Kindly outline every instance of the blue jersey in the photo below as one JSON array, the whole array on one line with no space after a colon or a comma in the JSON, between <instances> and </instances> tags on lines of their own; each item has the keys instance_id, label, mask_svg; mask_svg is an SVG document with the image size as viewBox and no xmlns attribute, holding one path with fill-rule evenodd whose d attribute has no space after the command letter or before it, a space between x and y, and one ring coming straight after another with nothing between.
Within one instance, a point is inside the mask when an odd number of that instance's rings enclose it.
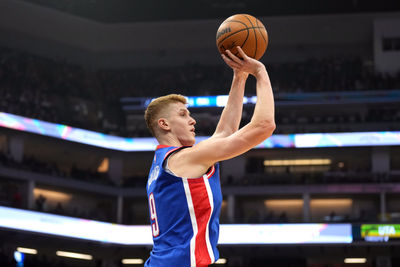
<instances>
[{"instance_id":1,"label":"blue jersey","mask_svg":"<svg viewBox=\"0 0 400 267\"><path fill-rule=\"evenodd\" d=\"M203 177L195 178L178 177L165 170L164 161L173 153L185 147L158 146L155 152L153 163L150 170L147 186L147 193L149 201L150 220L153 236L153 248L149 257L144 266L149 267L195 267L208 266L216 261L219 257L217 246L219 231L219 217L222 198L219 175L219 164L214 164Z\"/></svg>"}]
</instances>

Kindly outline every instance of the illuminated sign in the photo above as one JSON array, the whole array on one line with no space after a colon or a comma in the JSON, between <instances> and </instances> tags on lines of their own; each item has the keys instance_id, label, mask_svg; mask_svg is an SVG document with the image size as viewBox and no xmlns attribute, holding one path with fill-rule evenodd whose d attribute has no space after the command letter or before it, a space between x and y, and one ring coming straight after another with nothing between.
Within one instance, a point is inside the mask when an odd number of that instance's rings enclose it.
<instances>
[{"instance_id":1,"label":"illuminated sign","mask_svg":"<svg viewBox=\"0 0 400 267\"><path fill-rule=\"evenodd\" d=\"M150 225L123 225L57 215L0 206L0 227L31 232L96 241L106 243L110 243L126 245L152 245L152 237ZM220 227L219 245L250 244L311 244L350 243L353 241L351 224L226 224L222 224Z\"/></svg>"},{"instance_id":2,"label":"illuminated sign","mask_svg":"<svg viewBox=\"0 0 400 267\"><path fill-rule=\"evenodd\" d=\"M7 113L0 112L0 127L8 128L47 136L108 149L131 152L142 151L153 151L156 147L158 143L156 139L152 137L138 138L125 138L72 127L24 117ZM303 134L273 135L255 147L255 149L276 148L303 148L326 147L370 146L381 146L400 145L400 131L383 131L381 132L362 132L340 133L315 133ZM207 136L198 136L195 141L199 142L208 138Z\"/></svg>"},{"instance_id":3,"label":"illuminated sign","mask_svg":"<svg viewBox=\"0 0 400 267\"><path fill-rule=\"evenodd\" d=\"M400 239L400 224L365 224L361 225L361 236L365 241L372 242L387 242L390 240L396 239Z\"/></svg>"}]
</instances>

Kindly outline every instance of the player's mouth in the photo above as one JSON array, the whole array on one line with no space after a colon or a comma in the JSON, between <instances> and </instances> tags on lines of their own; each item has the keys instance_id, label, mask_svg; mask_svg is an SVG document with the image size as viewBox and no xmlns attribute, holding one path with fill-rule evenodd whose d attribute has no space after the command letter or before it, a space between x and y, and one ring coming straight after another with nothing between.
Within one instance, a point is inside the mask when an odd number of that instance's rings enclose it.
<instances>
[{"instance_id":1,"label":"player's mouth","mask_svg":"<svg viewBox=\"0 0 400 267\"><path fill-rule=\"evenodd\" d=\"M195 135L195 128L192 128L190 131Z\"/></svg>"}]
</instances>

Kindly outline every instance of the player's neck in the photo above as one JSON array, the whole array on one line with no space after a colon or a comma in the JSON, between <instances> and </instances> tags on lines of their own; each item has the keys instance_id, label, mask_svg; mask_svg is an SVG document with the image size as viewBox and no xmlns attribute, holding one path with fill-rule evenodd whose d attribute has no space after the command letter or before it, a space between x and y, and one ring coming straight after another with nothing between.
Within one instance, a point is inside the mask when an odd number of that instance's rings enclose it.
<instances>
[{"instance_id":1,"label":"player's neck","mask_svg":"<svg viewBox=\"0 0 400 267\"><path fill-rule=\"evenodd\" d=\"M173 146L179 147L182 146L182 145L176 137L171 134L165 134L165 135L158 137L157 140L158 141L160 145Z\"/></svg>"}]
</instances>

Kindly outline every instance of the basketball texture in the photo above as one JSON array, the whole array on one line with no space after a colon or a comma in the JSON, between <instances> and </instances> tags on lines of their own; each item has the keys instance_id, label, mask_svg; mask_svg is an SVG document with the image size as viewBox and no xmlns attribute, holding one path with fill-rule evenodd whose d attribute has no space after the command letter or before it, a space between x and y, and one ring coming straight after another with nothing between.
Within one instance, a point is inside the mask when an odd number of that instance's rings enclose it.
<instances>
[{"instance_id":1,"label":"basketball texture","mask_svg":"<svg viewBox=\"0 0 400 267\"><path fill-rule=\"evenodd\" d=\"M263 24L256 18L247 14L238 14L231 16L221 23L216 35L216 44L220 52L225 54L225 50L229 50L238 57L240 55L235 47L240 46L247 56L257 59L257 60L261 58L265 52L268 45L268 34Z\"/></svg>"}]
</instances>

